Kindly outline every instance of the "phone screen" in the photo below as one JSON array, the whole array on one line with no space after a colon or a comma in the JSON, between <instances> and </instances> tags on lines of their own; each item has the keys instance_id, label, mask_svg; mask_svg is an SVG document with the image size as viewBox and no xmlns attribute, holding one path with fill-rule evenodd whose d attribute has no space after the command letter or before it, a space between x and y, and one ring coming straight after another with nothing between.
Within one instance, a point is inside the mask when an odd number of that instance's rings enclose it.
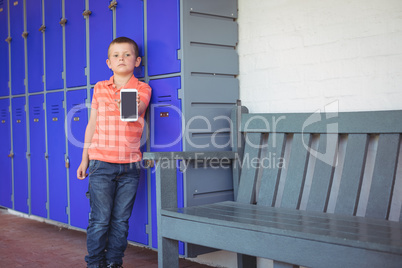
<instances>
[{"instance_id":1,"label":"phone screen","mask_svg":"<svg viewBox=\"0 0 402 268\"><path fill-rule=\"evenodd\" d=\"M124 121L135 121L138 119L137 102L137 94L138 94L137 90L133 89L122 89L120 93L121 101L120 105L121 115L121 120Z\"/></svg>"}]
</instances>

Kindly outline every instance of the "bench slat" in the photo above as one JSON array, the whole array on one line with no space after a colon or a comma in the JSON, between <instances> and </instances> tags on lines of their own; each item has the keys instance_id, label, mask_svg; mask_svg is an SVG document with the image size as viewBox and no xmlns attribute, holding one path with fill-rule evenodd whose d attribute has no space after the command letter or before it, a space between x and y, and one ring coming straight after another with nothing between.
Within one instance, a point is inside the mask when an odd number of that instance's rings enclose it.
<instances>
[{"instance_id":1,"label":"bench slat","mask_svg":"<svg viewBox=\"0 0 402 268\"><path fill-rule=\"evenodd\" d=\"M288 169L287 170L285 185L281 202L281 207L292 208L299 208L301 200L302 191L304 186L309 154L305 147L306 146L310 147L312 138L310 134L295 134L291 145L291 149L289 163L285 163Z\"/></svg>"},{"instance_id":2,"label":"bench slat","mask_svg":"<svg viewBox=\"0 0 402 268\"><path fill-rule=\"evenodd\" d=\"M370 191L369 195L369 199L367 204L366 217L388 219L394 184L400 143L400 134L383 134L379 136L377 153L375 163Z\"/></svg>"},{"instance_id":3,"label":"bench slat","mask_svg":"<svg viewBox=\"0 0 402 268\"><path fill-rule=\"evenodd\" d=\"M259 164L254 161L259 161L260 157L261 150L255 148L261 148L262 137L262 133L248 133L246 137L244 155L247 159L243 157L243 163L241 171L241 176L237 198L237 202L246 203L252 203L254 200L254 195L258 169L254 166Z\"/></svg>"},{"instance_id":4,"label":"bench slat","mask_svg":"<svg viewBox=\"0 0 402 268\"><path fill-rule=\"evenodd\" d=\"M320 137L318 150L316 158L315 168L308 201L306 210L325 212L327 208L330 193L332 184L336 161L338 144L338 134L321 134Z\"/></svg>"},{"instance_id":5,"label":"bench slat","mask_svg":"<svg viewBox=\"0 0 402 268\"><path fill-rule=\"evenodd\" d=\"M268 148L266 156L270 162L270 166L263 169L262 174L261 183L258 196L257 204L267 206L274 206L277 195L279 184L280 177L281 173L281 166L276 162L283 158L285 149L286 139L286 134L282 133L271 134L268 138Z\"/></svg>"},{"instance_id":6,"label":"bench slat","mask_svg":"<svg viewBox=\"0 0 402 268\"><path fill-rule=\"evenodd\" d=\"M368 140L368 134L349 134L347 141L344 163L335 209L335 214L356 215L358 202L360 194L360 187L362 182L365 163L367 154Z\"/></svg>"}]
</instances>

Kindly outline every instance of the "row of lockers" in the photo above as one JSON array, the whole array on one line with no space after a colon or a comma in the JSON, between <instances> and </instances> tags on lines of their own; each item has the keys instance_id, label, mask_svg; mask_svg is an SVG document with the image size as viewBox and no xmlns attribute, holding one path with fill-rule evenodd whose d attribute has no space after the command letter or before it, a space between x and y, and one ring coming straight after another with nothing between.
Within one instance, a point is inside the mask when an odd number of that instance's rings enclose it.
<instances>
[{"instance_id":1,"label":"row of lockers","mask_svg":"<svg viewBox=\"0 0 402 268\"><path fill-rule=\"evenodd\" d=\"M0 6L0 96L8 96L11 90L12 95L24 94L26 90L30 93L67 88L79 87L94 84L98 81L107 79L112 74L105 63L107 56L107 48L113 37L126 36L135 40L140 48L140 56L145 57L145 45L150 56L144 58L141 66L135 70L136 76L140 78L145 76L145 65L147 69L147 75L151 76L168 74L180 72L180 61L177 56L180 48L179 10L180 0L162 0L146 1L147 5L145 8L143 0L121 0L117 1L103 0L71 0L67 1L25 0L2 0ZM146 28L147 44L144 44L144 34ZM146 22L143 22L146 8Z\"/></svg>"},{"instance_id":2,"label":"row of lockers","mask_svg":"<svg viewBox=\"0 0 402 268\"><path fill-rule=\"evenodd\" d=\"M149 83L153 90L149 114L149 130L146 148L151 151L214 150L230 150L229 135L230 122L226 119L239 96L238 76L238 57L235 49L237 42L237 0L119 0L115 1L105 0L0 0L0 110L3 122L0 126L0 170L5 170L0 177L0 205L81 228L86 228L88 218L87 181L77 181L75 172L81 158L82 149L75 146L70 140L83 140L87 117L87 113L79 109L80 115L69 112L76 104L89 103L92 87L97 81L108 79L112 72L106 67L107 48L113 37L128 36L138 42L143 61L141 66L135 70L135 76ZM178 186L181 193L178 203L185 206L233 199L231 173L213 169L194 170L188 167L186 174L178 174ZM151 170L143 170L130 227L129 239L156 248L157 244L157 230L155 192L155 177ZM213 179L217 171L221 180Z\"/></svg>"},{"instance_id":3,"label":"row of lockers","mask_svg":"<svg viewBox=\"0 0 402 268\"><path fill-rule=\"evenodd\" d=\"M2 173L0 177L0 206L7 207L25 213L68 224L74 227L83 229L87 227L89 212L89 201L86 196L88 185L88 179L81 181L76 178L76 171L80 163L81 159L85 130L88 120L88 108L93 92L85 89L51 92L44 94L34 94L27 96L0 98L0 169ZM148 83L154 88L146 122L149 133L145 133L142 146L142 150L161 151L182 151L181 113L179 109L181 105L177 95L181 84L180 77L170 77L152 80ZM157 247L156 203L155 196L155 176L152 172L148 183L147 169L141 169L141 179L130 224L129 240L146 245ZM182 177L178 177L178 181L182 188ZM183 196L177 201L183 206ZM149 235L152 231L152 240L149 245Z\"/></svg>"}]
</instances>

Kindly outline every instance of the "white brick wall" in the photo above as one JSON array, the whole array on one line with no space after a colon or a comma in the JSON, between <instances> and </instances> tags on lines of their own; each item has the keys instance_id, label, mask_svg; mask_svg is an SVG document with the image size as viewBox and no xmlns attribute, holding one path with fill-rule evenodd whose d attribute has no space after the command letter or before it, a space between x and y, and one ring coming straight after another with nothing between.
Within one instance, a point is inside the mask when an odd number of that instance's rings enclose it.
<instances>
[{"instance_id":1,"label":"white brick wall","mask_svg":"<svg viewBox=\"0 0 402 268\"><path fill-rule=\"evenodd\" d=\"M313 112L335 102L341 111L402 109L402 0L238 0L239 10L239 40L238 51L240 59L240 92L242 103L252 112ZM200 256L196 259L202 262L227 267L236 267L236 254L221 251ZM268 260L258 259L258 267L272 267L272 262Z\"/></svg>"},{"instance_id":2,"label":"white brick wall","mask_svg":"<svg viewBox=\"0 0 402 268\"><path fill-rule=\"evenodd\" d=\"M402 109L402 0L271 0L239 0L239 42L238 51L240 59L240 73L239 77L241 99L251 112L272 112L287 111L291 112L304 111L311 112L321 108L334 101L338 101L340 110L346 111L355 110L377 110Z\"/></svg>"}]
</instances>

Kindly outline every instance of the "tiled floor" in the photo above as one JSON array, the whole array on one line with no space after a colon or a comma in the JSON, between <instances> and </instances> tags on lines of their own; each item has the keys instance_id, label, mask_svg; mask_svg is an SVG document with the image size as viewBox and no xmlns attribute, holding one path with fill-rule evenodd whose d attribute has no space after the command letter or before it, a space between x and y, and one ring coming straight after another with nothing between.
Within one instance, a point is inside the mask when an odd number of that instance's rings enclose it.
<instances>
[{"instance_id":1,"label":"tiled floor","mask_svg":"<svg viewBox=\"0 0 402 268\"><path fill-rule=\"evenodd\" d=\"M0 208L0 268L7 268L23 267L34 268L62 268L67 267L78 268L87 267L83 257L86 255L86 235L84 232L63 228L57 226L11 214L6 210ZM157 267L157 252L147 248L129 245L125 253L123 266L126 268L134 268L138 267L147 268ZM186 260L180 258L180 267L184 267L205 268L210 266L203 265Z\"/></svg>"}]
</instances>

